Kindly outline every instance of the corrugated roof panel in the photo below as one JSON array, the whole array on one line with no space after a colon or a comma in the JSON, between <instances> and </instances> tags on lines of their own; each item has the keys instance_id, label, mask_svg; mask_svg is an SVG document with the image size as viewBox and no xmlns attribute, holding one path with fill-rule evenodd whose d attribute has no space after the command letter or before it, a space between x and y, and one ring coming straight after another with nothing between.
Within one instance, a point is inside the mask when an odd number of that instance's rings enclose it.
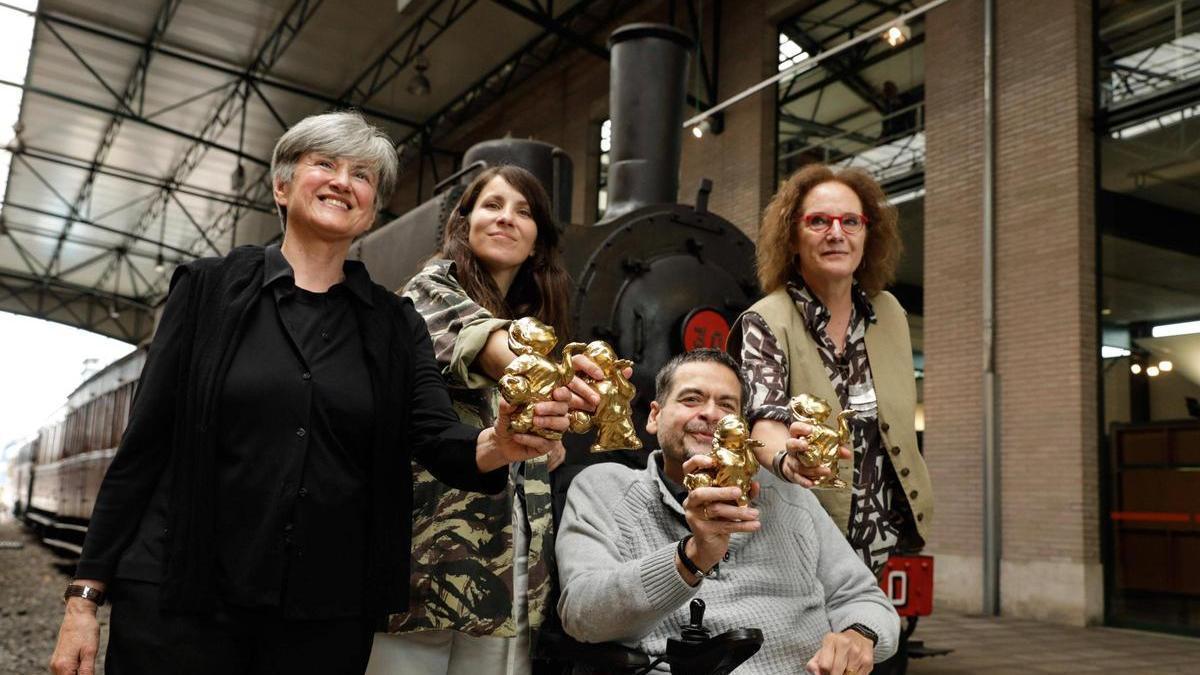
<instances>
[{"instance_id":1,"label":"corrugated roof panel","mask_svg":"<svg viewBox=\"0 0 1200 675\"><path fill-rule=\"evenodd\" d=\"M158 242L210 256L193 218L223 252L233 244L234 230L223 217L241 194L253 194L283 127L325 109L431 6L443 11L453 5L433 0L414 3L404 15L395 12L395 4L378 0L206 0L202 3L180 2L150 58L142 99L124 118L91 183L91 200L83 208L96 225L74 223L54 269L77 267L107 247L120 247L131 255L128 261L101 260L72 271L64 281L97 286L91 308L106 317L114 293L133 297L164 293L172 266L157 273ZM116 4L87 0L44 0L32 56L30 85L48 93L27 92L22 114L24 152L12 166L8 200L42 212L5 207L6 221L27 231L16 235L40 266L54 254L70 202L79 194L103 136L117 114L118 95L124 91L159 14L169 0L128 0ZM412 133L413 126L383 117L407 118L420 123L542 31L541 27L485 0L459 2L469 9L426 49L432 93L416 97L405 91L416 70L409 64L371 97L366 106L384 115L371 119L398 140ZM258 89L248 97L242 126L241 101L225 110L214 128L205 129L237 78L293 6L317 8L311 19L283 49ZM268 194L258 209L246 208L236 228L238 243L259 242L278 236L279 226ZM183 180L161 217L148 209L159 201L160 186L187 156L196 163L174 176ZM0 236L0 273L28 271L14 243ZM228 150L240 147L248 157L241 160L246 181L239 192L232 182L239 159ZM198 152L194 138L203 134L217 146ZM117 334L119 325L91 324L91 328ZM39 182L25 161L54 186L53 192ZM135 230L146 242L110 230ZM187 258L166 248L168 262ZM558 14L579 3L560 2Z\"/></svg>"}]
</instances>

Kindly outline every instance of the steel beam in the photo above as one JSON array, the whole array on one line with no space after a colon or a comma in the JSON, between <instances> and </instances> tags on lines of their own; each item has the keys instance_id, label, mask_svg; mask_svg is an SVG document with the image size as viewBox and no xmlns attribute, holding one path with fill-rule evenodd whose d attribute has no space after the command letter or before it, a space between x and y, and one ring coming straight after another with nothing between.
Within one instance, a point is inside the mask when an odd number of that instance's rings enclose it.
<instances>
[{"instance_id":1,"label":"steel beam","mask_svg":"<svg viewBox=\"0 0 1200 675\"><path fill-rule=\"evenodd\" d=\"M878 142L878 138L873 138L860 133L846 130L834 125L826 124L785 113L781 111L779 115L779 120L784 123L799 126L805 131L811 132L824 138L837 136L847 138L866 145L873 145Z\"/></svg>"},{"instance_id":2,"label":"steel beam","mask_svg":"<svg viewBox=\"0 0 1200 675\"><path fill-rule=\"evenodd\" d=\"M409 148L412 153L418 152L421 137L426 137L432 142L436 141L447 123L466 118L491 104L518 83L523 82L560 54L570 42L550 31L546 31L524 44L501 63L474 82L402 140L399 145ZM596 31L608 25L617 13L636 4L631 0L583 0L557 17L556 21L573 33L590 40Z\"/></svg>"},{"instance_id":3,"label":"steel beam","mask_svg":"<svg viewBox=\"0 0 1200 675\"><path fill-rule=\"evenodd\" d=\"M154 326L154 307L139 299L112 295L90 288L53 279L46 284L38 277L0 270L0 310L7 311L80 328L135 344L149 338Z\"/></svg>"},{"instance_id":4,"label":"steel beam","mask_svg":"<svg viewBox=\"0 0 1200 675\"><path fill-rule=\"evenodd\" d=\"M925 36L923 32L919 35L914 35L901 46L883 51L863 59L857 64L858 69L862 70L907 51L923 43ZM785 105L826 87L840 80L839 75L831 73L831 74L817 82L797 91L786 93L780 100L780 105ZM799 82L798 78L792 82Z\"/></svg>"},{"instance_id":5,"label":"steel beam","mask_svg":"<svg viewBox=\"0 0 1200 675\"><path fill-rule=\"evenodd\" d=\"M133 241L138 241L151 244L190 257L197 257L184 249L172 246L155 239L132 234L128 231L76 217L75 222L107 232L123 236ZM34 206L12 202L6 198L1 205L6 209L11 208L43 216L66 219L68 216L50 211Z\"/></svg>"},{"instance_id":6,"label":"steel beam","mask_svg":"<svg viewBox=\"0 0 1200 675\"><path fill-rule=\"evenodd\" d=\"M269 163L256 156L245 154L236 149L199 136L187 133L140 116L119 110L115 110L65 94L26 83L24 84L0 78L0 85L21 89L28 93L44 96L57 101L104 114L119 116L125 119L202 146L208 148L221 150L246 161L261 165L268 165Z\"/></svg>"},{"instance_id":7,"label":"steel beam","mask_svg":"<svg viewBox=\"0 0 1200 675\"><path fill-rule=\"evenodd\" d=\"M150 33L122 92L118 97L118 104L132 115L142 116L143 112L144 92L147 71L154 54L154 47L161 43L163 36L182 0L165 0L159 9ZM104 164L125 118L115 114L110 117L90 163L90 167L71 205L72 216L65 221L60 239L54 249L46 266L47 276L54 273L55 265L59 263L63 244L74 222L73 217L83 211L84 205L89 202L98 172L98 168ZM55 31L56 35L67 44L63 38ZM134 102L138 104L135 113ZM46 24L49 29L53 24Z\"/></svg>"},{"instance_id":8,"label":"steel beam","mask_svg":"<svg viewBox=\"0 0 1200 675\"><path fill-rule=\"evenodd\" d=\"M361 108L421 54L425 49L473 6L478 0L452 0L448 2L435 2L410 26L399 35L351 84L337 99L340 103ZM418 126L411 121L408 126Z\"/></svg>"},{"instance_id":9,"label":"steel beam","mask_svg":"<svg viewBox=\"0 0 1200 675\"><path fill-rule=\"evenodd\" d=\"M8 222L4 225L8 232L46 239L57 239L60 234L56 231L52 231L25 225ZM98 242L76 236L68 237L67 243L97 249L111 249L113 245L109 242ZM150 251L144 251L136 249L128 249L125 254L130 257L136 257L157 263L161 254ZM177 265L187 262L190 258L161 256L163 264ZM41 271L30 270L41 276ZM20 252L21 246L14 241ZM146 242L153 246L154 242Z\"/></svg>"},{"instance_id":10,"label":"steel beam","mask_svg":"<svg viewBox=\"0 0 1200 675\"><path fill-rule=\"evenodd\" d=\"M698 110L703 110L715 104L718 99L719 91L720 32L723 1L717 0L713 3L712 34L712 46L713 56L710 70L701 28L700 11L695 7L694 0L685 0L696 51L698 64L705 90L707 102L699 102L693 106Z\"/></svg>"},{"instance_id":11,"label":"steel beam","mask_svg":"<svg viewBox=\"0 0 1200 675\"><path fill-rule=\"evenodd\" d=\"M67 167L86 171L92 168L87 160L43 148L24 145L20 149L8 150L14 155ZM162 188L168 187L168 183L162 179L152 175L127 169L108 166L100 166L95 169L100 175L119 179L146 186ZM236 204L237 195L216 192L209 189L180 184L173 186L175 192L224 204ZM273 208L260 204L242 203L240 205L251 210L267 213L274 213Z\"/></svg>"},{"instance_id":12,"label":"steel beam","mask_svg":"<svg viewBox=\"0 0 1200 675\"><path fill-rule=\"evenodd\" d=\"M323 0L295 0L281 20L268 35L257 51L254 59L242 70L244 78L268 72L278 61L297 35L313 17ZM229 91L214 108L210 116L197 135L200 139L215 140L236 119L244 106L249 92L250 82L244 79L238 86ZM182 183L202 160L208 148L205 144L193 143L171 169L166 180L167 185ZM130 231L132 236L138 236L161 218L169 202L171 189L163 188L147 209L142 212ZM96 282L102 285L116 269L116 264L111 264Z\"/></svg>"},{"instance_id":13,"label":"steel beam","mask_svg":"<svg viewBox=\"0 0 1200 675\"><path fill-rule=\"evenodd\" d=\"M607 48L597 45L589 39L576 33L553 17L543 12L533 10L521 4L515 0L492 0L492 2L525 19L541 27L545 31L556 35L570 44L606 61L609 59L609 53Z\"/></svg>"},{"instance_id":14,"label":"steel beam","mask_svg":"<svg viewBox=\"0 0 1200 675\"><path fill-rule=\"evenodd\" d=\"M246 76L243 68L208 57L194 54L175 48L159 45L153 48L154 52L195 66L310 99L331 107L346 105L340 98L304 88L260 73ZM51 23L64 26L118 43L139 48L146 45L141 40L110 29L96 26L50 11L31 12L20 8L13 8L28 14L33 14L39 22ZM417 122L377 109L360 106L360 110L368 116L410 127L417 127Z\"/></svg>"},{"instance_id":15,"label":"steel beam","mask_svg":"<svg viewBox=\"0 0 1200 675\"><path fill-rule=\"evenodd\" d=\"M855 55L837 56L823 61L819 66L834 74L838 80L879 112L884 113L886 109L886 104L881 93L862 78L858 73L861 68L860 63L872 46L870 43L854 49ZM824 44L798 26L785 24L781 30L809 54L818 54L824 51Z\"/></svg>"}]
</instances>

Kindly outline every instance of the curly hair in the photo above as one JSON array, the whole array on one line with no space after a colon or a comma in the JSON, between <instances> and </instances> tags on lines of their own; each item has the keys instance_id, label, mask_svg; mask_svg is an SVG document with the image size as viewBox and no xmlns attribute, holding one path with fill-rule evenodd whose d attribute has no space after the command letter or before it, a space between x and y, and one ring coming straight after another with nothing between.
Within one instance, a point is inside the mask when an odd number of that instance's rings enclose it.
<instances>
[{"instance_id":1,"label":"curly hair","mask_svg":"<svg viewBox=\"0 0 1200 675\"><path fill-rule=\"evenodd\" d=\"M569 337L568 305L571 281L562 264L558 246L559 233L554 221L548 195L537 178L525 169L511 165L500 165L483 170L466 188L447 221L441 250L434 256L452 260L455 264L457 277L467 295L497 317L511 319L533 316L554 328L561 344ZM537 229L533 255L521 265L506 295L502 296L495 282L471 249L469 242L470 227L469 216L487 184L497 176L501 177L527 200Z\"/></svg>"},{"instance_id":2,"label":"curly hair","mask_svg":"<svg viewBox=\"0 0 1200 675\"><path fill-rule=\"evenodd\" d=\"M897 210L889 203L883 190L876 180L863 170L852 168L837 171L823 164L811 164L800 169L785 181L773 197L764 212L756 246L757 277L764 292L769 293L782 286L798 271L797 250L797 221L802 215L802 205L809 192L818 185L829 182L841 183L851 189L858 196L868 221L863 259L853 275L867 296L876 295L893 281L902 249L897 222Z\"/></svg>"}]
</instances>

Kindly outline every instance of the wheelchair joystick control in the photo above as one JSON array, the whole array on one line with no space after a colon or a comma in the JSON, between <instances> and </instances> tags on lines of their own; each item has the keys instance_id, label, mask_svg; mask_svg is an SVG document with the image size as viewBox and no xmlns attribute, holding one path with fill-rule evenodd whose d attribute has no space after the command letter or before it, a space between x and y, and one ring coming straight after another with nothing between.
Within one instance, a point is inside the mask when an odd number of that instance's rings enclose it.
<instances>
[{"instance_id":1,"label":"wheelchair joystick control","mask_svg":"<svg viewBox=\"0 0 1200 675\"><path fill-rule=\"evenodd\" d=\"M743 628L731 630L714 637L702 624L706 607L703 600L696 598L690 602L690 623L682 627L678 639L668 638L665 659L670 666L672 675L727 675L757 652L764 640L760 630L752 628Z\"/></svg>"},{"instance_id":2,"label":"wheelchair joystick control","mask_svg":"<svg viewBox=\"0 0 1200 675\"><path fill-rule=\"evenodd\" d=\"M680 641L686 644L694 644L701 643L707 640L711 637L711 633L703 625L703 619L706 607L705 603L702 599L696 598L691 601L689 608L690 610L690 623L681 628Z\"/></svg>"}]
</instances>

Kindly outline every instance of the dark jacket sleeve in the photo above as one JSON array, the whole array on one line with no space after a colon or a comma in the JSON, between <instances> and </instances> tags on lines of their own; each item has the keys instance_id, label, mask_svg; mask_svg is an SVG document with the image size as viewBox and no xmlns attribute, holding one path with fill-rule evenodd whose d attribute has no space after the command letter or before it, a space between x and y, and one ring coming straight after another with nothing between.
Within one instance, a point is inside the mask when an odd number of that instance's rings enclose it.
<instances>
[{"instance_id":1,"label":"dark jacket sleeve","mask_svg":"<svg viewBox=\"0 0 1200 675\"><path fill-rule=\"evenodd\" d=\"M408 299L400 301L404 324L411 332L413 382L410 389L408 437L411 441L413 457L437 478L451 487L478 492L497 493L505 489L507 482L507 468L503 467L482 475L476 462L476 444L480 430L461 423L454 412L450 396L435 359L431 339L423 319Z\"/></svg>"},{"instance_id":2,"label":"dark jacket sleeve","mask_svg":"<svg viewBox=\"0 0 1200 675\"><path fill-rule=\"evenodd\" d=\"M122 554L137 531L149 500L162 475L170 453L176 405L177 383L192 281L185 266L175 271L164 310L140 377L128 424L113 460L102 482L93 510L76 574L77 578L109 582Z\"/></svg>"}]
</instances>

